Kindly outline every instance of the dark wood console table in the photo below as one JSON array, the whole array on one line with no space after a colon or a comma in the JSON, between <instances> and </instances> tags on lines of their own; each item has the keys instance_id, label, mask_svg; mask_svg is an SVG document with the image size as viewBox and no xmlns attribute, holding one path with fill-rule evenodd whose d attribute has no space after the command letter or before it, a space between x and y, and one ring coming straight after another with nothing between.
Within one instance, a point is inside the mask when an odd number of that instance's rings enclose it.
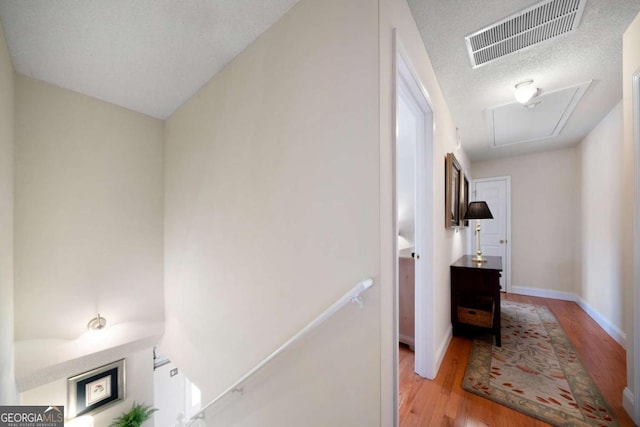
<instances>
[{"instance_id":1,"label":"dark wood console table","mask_svg":"<svg viewBox=\"0 0 640 427\"><path fill-rule=\"evenodd\" d=\"M500 302L500 280L502 268L501 256L486 256L487 262L481 263L472 262L472 255L465 255L450 265L451 281L451 318L453 329L453 335L458 335L471 329L478 328L490 329L495 338L497 347L501 347Z\"/></svg>"}]
</instances>

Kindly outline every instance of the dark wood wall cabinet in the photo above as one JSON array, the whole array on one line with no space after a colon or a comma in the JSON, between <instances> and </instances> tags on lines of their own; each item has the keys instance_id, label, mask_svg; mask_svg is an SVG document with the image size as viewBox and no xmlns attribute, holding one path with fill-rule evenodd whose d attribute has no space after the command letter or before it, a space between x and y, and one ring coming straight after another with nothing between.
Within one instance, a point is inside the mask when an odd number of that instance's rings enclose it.
<instances>
[{"instance_id":1,"label":"dark wood wall cabinet","mask_svg":"<svg viewBox=\"0 0 640 427\"><path fill-rule=\"evenodd\" d=\"M487 263L474 263L471 255L465 255L450 265L451 283L451 316L453 331L453 335L458 336L482 328L489 329L495 337L496 346L501 347L500 316L500 280L502 268L501 256L487 256Z\"/></svg>"}]
</instances>

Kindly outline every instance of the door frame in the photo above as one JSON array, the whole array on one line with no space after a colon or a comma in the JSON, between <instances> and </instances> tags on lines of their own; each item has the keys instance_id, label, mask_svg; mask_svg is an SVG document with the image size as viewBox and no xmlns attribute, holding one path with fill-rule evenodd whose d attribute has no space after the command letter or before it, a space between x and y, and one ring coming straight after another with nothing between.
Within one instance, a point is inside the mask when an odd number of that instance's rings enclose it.
<instances>
[{"instance_id":1,"label":"door frame","mask_svg":"<svg viewBox=\"0 0 640 427\"><path fill-rule=\"evenodd\" d=\"M640 172L639 168L640 156L640 68L632 75L632 100L633 130L634 166L634 228L633 261L634 268L633 277L633 317L634 321L633 346L634 388L633 393L633 418L636 423L640 423Z\"/></svg>"},{"instance_id":2,"label":"door frame","mask_svg":"<svg viewBox=\"0 0 640 427\"><path fill-rule=\"evenodd\" d=\"M481 182L488 182L500 180L506 181L506 239L507 243L505 260L503 260L503 266L506 266L504 278L505 287L504 291L507 293L511 293L511 249L512 245L511 232L511 176L497 176L493 177L476 179L472 179L472 197L475 202L476 200L476 183ZM469 253L474 253L473 247L475 233L468 233L469 237L468 245Z\"/></svg>"},{"instance_id":3,"label":"door frame","mask_svg":"<svg viewBox=\"0 0 640 427\"><path fill-rule=\"evenodd\" d=\"M435 338L434 275L433 261L434 217L434 207L433 192L434 172L433 162L434 154L435 122L432 102L396 32L394 32L393 101L393 128L397 130L399 85L403 80L425 115L425 128L424 143L416 146L416 196L415 251L421 258L416 259L415 284L415 372L424 378L434 379L437 373ZM394 342L396 346L396 365L400 362L397 347L398 339L398 291L399 287L397 238L398 230L397 218L396 165L397 132L394 132L392 140L393 152L393 223L394 261Z\"/></svg>"}]
</instances>

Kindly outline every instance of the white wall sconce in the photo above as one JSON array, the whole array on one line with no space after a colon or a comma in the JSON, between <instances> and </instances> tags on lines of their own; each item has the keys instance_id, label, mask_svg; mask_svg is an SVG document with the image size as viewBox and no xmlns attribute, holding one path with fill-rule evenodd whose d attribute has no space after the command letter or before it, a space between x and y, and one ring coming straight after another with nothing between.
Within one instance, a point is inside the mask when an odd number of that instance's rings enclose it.
<instances>
[{"instance_id":1,"label":"white wall sconce","mask_svg":"<svg viewBox=\"0 0 640 427\"><path fill-rule=\"evenodd\" d=\"M522 104L525 104L533 98L538 92L538 88L534 86L533 80L528 80L516 84L514 96L517 101Z\"/></svg>"},{"instance_id":2,"label":"white wall sconce","mask_svg":"<svg viewBox=\"0 0 640 427\"><path fill-rule=\"evenodd\" d=\"M87 329L91 331L100 330L104 329L106 326L107 320L98 313L96 317L93 318L89 321L87 325Z\"/></svg>"}]
</instances>

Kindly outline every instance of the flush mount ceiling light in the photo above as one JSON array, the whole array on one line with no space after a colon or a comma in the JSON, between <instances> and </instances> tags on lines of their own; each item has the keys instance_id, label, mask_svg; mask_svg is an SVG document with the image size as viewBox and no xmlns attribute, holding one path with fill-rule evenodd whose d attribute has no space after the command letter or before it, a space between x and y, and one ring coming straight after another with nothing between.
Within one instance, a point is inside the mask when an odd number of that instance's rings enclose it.
<instances>
[{"instance_id":1,"label":"flush mount ceiling light","mask_svg":"<svg viewBox=\"0 0 640 427\"><path fill-rule=\"evenodd\" d=\"M90 320L87 325L87 329L90 330L100 330L105 328L107 322L105 318L100 316L99 312L98 315Z\"/></svg>"},{"instance_id":2,"label":"flush mount ceiling light","mask_svg":"<svg viewBox=\"0 0 640 427\"><path fill-rule=\"evenodd\" d=\"M533 80L528 80L516 84L514 96L517 101L522 104L526 104L530 100L537 94L538 88L533 85Z\"/></svg>"}]
</instances>

